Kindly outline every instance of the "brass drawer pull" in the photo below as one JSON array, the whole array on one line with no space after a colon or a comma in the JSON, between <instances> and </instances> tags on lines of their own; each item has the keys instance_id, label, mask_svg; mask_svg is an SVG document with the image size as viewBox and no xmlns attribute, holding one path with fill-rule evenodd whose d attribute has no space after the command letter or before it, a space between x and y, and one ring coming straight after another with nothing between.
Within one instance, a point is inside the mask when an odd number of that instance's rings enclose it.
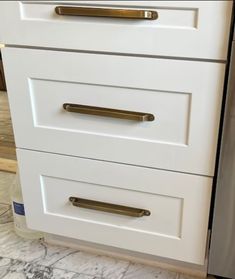
<instances>
[{"instance_id":1,"label":"brass drawer pull","mask_svg":"<svg viewBox=\"0 0 235 279\"><path fill-rule=\"evenodd\" d=\"M108 203L97 201L79 198L77 197L70 197L69 200L72 204L74 206L89 209L100 211L117 214L129 216L133 217L137 217L150 216L151 212L148 210L130 207L119 205Z\"/></svg>"},{"instance_id":2,"label":"brass drawer pull","mask_svg":"<svg viewBox=\"0 0 235 279\"><path fill-rule=\"evenodd\" d=\"M80 16L99 17L118 18L129 19L150 20L156 20L158 17L158 13L155 11L145 10L141 10L119 9L97 8L76 7L62 6L58 6L55 8L55 12L59 15L74 16Z\"/></svg>"},{"instance_id":3,"label":"brass drawer pull","mask_svg":"<svg viewBox=\"0 0 235 279\"><path fill-rule=\"evenodd\" d=\"M69 112L73 112L83 114L94 115L106 117L116 118L128 120L140 121L153 121L154 119L154 115L149 113L137 112L122 110L113 109L100 107L90 106L66 103L62 105L64 109Z\"/></svg>"}]
</instances>

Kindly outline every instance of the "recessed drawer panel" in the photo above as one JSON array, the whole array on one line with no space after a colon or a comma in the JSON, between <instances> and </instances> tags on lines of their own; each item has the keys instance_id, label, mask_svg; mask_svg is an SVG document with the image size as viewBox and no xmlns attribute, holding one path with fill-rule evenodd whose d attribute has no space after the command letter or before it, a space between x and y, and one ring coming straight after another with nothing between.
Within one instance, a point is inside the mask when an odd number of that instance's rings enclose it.
<instances>
[{"instance_id":1,"label":"recessed drawer panel","mask_svg":"<svg viewBox=\"0 0 235 279\"><path fill-rule=\"evenodd\" d=\"M9 44L18 45L47 47L121 53L166 56L187 57L226 60L232 5L232 1L55 1L20 1L0 1L0 41ZM127 16L135 18L121 18ZM96 17L102 15L106 17Z\"/></svg>"},{"instance_id":2,"label":"recessed drawer panel","mask_svg":"<svg viewBox=\"0 0 235 279\"><path fill-rule=\"evenodd\" d=\"M157 59L115 56L22 49L7 48L3 51L9 96L17 147L125 163L207 175L213 175L223 85L224 65L215 63Z\"/></svg>"},{"instance_id":3,"label":"recessed drawer panel","mask_svg":"<svg viewBox=\"0 0 235 279\"><path fill-rule=\"evenodd\" d=\"M131 250L200 264L204 264L208 216L210 200L212 179L204 177L150 169L86 159L22 150L17 149L27 221L30 228L55 234Z\"/></svg>"}]
</instances>

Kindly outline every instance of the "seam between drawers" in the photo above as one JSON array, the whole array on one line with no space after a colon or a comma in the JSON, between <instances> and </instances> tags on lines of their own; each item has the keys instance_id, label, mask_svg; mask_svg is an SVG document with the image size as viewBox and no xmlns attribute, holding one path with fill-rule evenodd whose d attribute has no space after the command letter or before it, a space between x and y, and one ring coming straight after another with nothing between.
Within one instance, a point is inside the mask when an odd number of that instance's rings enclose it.
<instances>
[{"instance_id":1,"label":"seam between drawers","mask_svg":"<svg viewBox=\"0 0 235 279\"><path fill-rule=\"evenodd\" d=\"M49 154L62 155L68 157L79 158L88 160L92 160L97 161L110 163L115 164L131 166L136 167L148 169L150 169L162 171L177 173L189 175L191 175L208 178L213 178L214 176L205 175L201 174L196 174L194 173L171 170L167 169L157 168L147 166L135 165L136 164L125 163L113 161L99 159L88 157L77 156L71 155L55 152L48 152L41 150L35 150L22 147L17 147L17 149L29 151L33 151L35 152Z\"/></svg>"},{"instance_id":2,"label":"seam between drawers","mask_svg":"<svg viewBox=\"0 0 235 279\"><path fill-rule=\"evenodd\" d=\"M134 57L146 58L153 59L159 59L176 60L193 61L197 62L201 62L218 63L225 64L228 62L225 60L218 60L199 58L182 57L168 56L158 56L154 55L138 54L125 53L109 52L98 51L82 50L78 50L59 48L46 47L19 45L5 44L5 47L14 48L19 48L37 50L42 50L53 51L62 52L81 53L85 53L97 55L105 55Z\"/></svg>"}]
</instances>

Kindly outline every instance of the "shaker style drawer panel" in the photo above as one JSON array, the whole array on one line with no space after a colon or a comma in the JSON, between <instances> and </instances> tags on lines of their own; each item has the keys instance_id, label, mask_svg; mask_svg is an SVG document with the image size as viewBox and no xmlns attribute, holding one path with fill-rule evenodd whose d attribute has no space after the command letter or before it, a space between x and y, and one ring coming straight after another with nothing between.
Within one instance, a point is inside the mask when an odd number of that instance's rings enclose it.
<instances>
[{"instance_id":1,"label":"shaker style drawer panel","mask_svg":"<svg viewBox=\"0 0 235 279\"><path fill-rule=\"evenodd\" d=\"M83 50L135 54L200 58L226 60L232 5L232 1L221 1L0 1L0 40L6 44Z\"/></svg>"},{"instance_id":2,"label":"shaker style drawer panel","mask_svg":"<svg viewBox=\"0 0 235 279\"><path fill-rule=\"evenodd\" d=\"M33 229L78 239L160 256L200 264L204 264L208 217L211 191L212 179L210 178L151 169L126 165L72 157L32 151L27 151L19 149L17 153L19 165L28 226Z\"/></svg>"},{"instance_id":3,"label":"shaker style drawer panel","mask_svg":"<svg viewBox=\"0 0 235 279\"><path fill-rule=\"evenodd\" d=\"M215 63L115 56L23 49L5 48L3 51L10 103L17 147L98 159L206 175L213 175L219 122L223 83L224 65Z\"/></svg>"}]
</instances>

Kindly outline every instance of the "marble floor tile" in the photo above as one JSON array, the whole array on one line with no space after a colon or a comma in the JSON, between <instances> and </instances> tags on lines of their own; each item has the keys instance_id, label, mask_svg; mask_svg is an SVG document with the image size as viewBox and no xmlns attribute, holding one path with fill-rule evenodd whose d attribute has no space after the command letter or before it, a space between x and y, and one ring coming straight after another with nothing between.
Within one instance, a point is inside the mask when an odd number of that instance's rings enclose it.
<instances>
[{"instance_id":1,"label":"marble floor tile","mask_svg":"<svg viewBox=\"0 0 235 279\"><path fill-rule=\"evenodd\" d=\"M16 235L13 228L13 223L0 225L0 256L3 257L9 258L43 266L52 267L71 271L77 273L81 273L92 276L91 278L98 277L103 277L106 279L120 279L128 266L128 262L116 260L112 258L108 257L95 255L60 246L49 245L43 242L43 240L26 240ZM82 276L86 279L85 275L78 275ZM88 275L87 279L90 279Z\"/></svg>"},{"instance_id":2,"label":"marble floor tile","mask_svg":"<svg viewBox=\"0 0 235 279\"><path fill-rule=\"evenodd\" d=\"M177 279L178 275L177 273L164 270L160 268L146 266L139 264L132 263L128 268L123 278L121 279L157 279L155 278L162 279Z\"/></svg>"},{"instance_id":3,"label":"marble floor tile","mask_svg":"<svg viewBox=\"0 0 235 279\"><path fill-rule=\"evenodd\" d=\"M30 240L24 239L16 235L13 227L13 223L8 224L0 224L0 256L14 259L23 260L23 261L36 263L40 265L50 266L59 260L62 259L68 255L75 252L75 250L69 248L45 244L42 240Z\"/></svg>"},{"instance_id":4,"label":"marble floor tile","mask_svg":"<svg viewBox=\"0 0 235 279\"><path fill-rule=\"evenodd\" d=\"M90 254L65 247L61 247L47 244L42 241L24 239L16 235L13 228L13 223L8 223L4 224L0 224L0 256L13 259L48 267L52 266L78 273L82 273L90 275L86 278L90 279L89 276L93 276L104 277L108 279L117 279L121 278L129 263L127 262L116 260L112 258ZM86 275L78 275L81 277Z\"/></svg>"},{"instance_id":5,"label":"marble floor tile","mask_svg":"<svg viewBox=\"0 0 235 279\"><path fill-rule=\"evenodd\" d=\"M9 279L31 278L44 279L48 278L83 279L157 279L196 279L193 277L175 273L157 268L127 262L104 256L100 256L64 247L50 245L43 242L43 240L27 240L17 236L14 232L13 227L13 223L8 223L4 224L0 224L0 257L2 257L0 263L0 278ZM29 270L29 274L32 274L36 265L36 274L39 267L39 276L43 275L44 277L27 277L24 270ZM9 264L14 266L13 270L10 269ZM60 275L61 270L68 271ZM51 277L46 277L47 276L48 271ZM15 268L19 266L19 272ZM1 277L6 276L6 271L8 277ZM9 258L13 259L10 262Z\"/></svg>"},{"instance_id":6,"label":"marble floor tile","mask_svg":"<svg viewBox=\"0 0 235 279\"><path fill-rule=\"evenodd\" d=\"M76 252L76 250L70 248L59 246L51 245L46 243L42 240L38 242L41 248L43 247L44 249L44 254L38 259L34 259L33 262L35 262L38 264L47 266L51 266L59 261Z\"/></svg>"},{"instance_id":7,"label":"marble floor tile","mask_svg":"<svg viewBox=\"0 0 235 279\"><path fill-rule=\"evenodd\" d=\"M129 262L123 261L108 257L104 256L95 255L84 252L79 251L72 253L53 265L53 267L58 268L70 270L76 272L94 276L103 277L106 279L122 279L125 272L129 266Z\"/></svg>"},{"instance_id":8,"label":"marble floor tile","mask_svg":"<svg viewBox=\"0 0 235 279\"><path fill-rule=\"evenodd\" d=\"M29 263L23 261L10 259L6 258L0 258L0 278L3 279L102 279L100 278L94 277L63 270L55 269L51 267L47 267Z\"/></svg>"},{"instance_id":9,"label":"marble floor tile","mask_svg":"<svg viewBox=\"0 0 235 279\"><path fill-rule=\"evenodd\" d=\"M37 241L30 240L26 240L16 235L13 228L13 223L8 223L10 224L1 224L0 227L0 256L15 259L17 259L30 262L36 259L38 259L42 258L45 253L44 247L41 247L40 243Z\"/></svg>"}]
</instances>

